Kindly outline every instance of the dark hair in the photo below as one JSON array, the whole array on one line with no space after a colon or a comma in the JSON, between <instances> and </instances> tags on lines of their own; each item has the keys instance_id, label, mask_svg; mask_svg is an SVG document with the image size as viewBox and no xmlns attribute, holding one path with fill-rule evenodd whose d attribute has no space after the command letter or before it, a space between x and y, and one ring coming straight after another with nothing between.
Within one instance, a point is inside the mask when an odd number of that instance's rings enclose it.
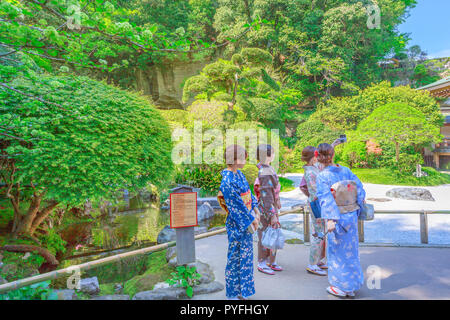
<instances>
[{"instance_id":1,"label":"dark hair","mask_svg":"<svg viewBox=\"0 0 450 320\"><path fill-rule=\"evenodd\" d=\"M229 145L225 150L224 155L225 163L228 165L233 165L239 159L246 159L248 155L248 154L245 148L241 146L237 145Z\"/></svg>"},{"instance_id":2,"label":"dark hair","mask_svg":"<svg viewBox=\"0 0 450 320\"><path fill-rule=\"evenodd\" d=\"M274 151L272 146L268 144L259 144L257 148L257 160L260 161L266 161L264 160L268 157L272 156L272 155Z\"/></svg>"},{"instance_id":3,"label":"dark hair","mask_svg":"<svg viewBox=\"0 0 450 320\"><path fill-rule=\"evenodd\" d=\"M311 146L306 146L302 151L301 160L307 163L315 156L315 151L317 150L315 147Z\"/></svg>"},{"instance_id":4,"label":"dark hair","mask_svg":"<svg viewBox=\"0 0 450 320\"><path fill-rule=\"evenodd\" d=\"M318 161L323 164L326 165L328 165L332 163L334 154L334 149L330 144L326 143L323 143L318 146Z\"/></svg>"}]
</instances>

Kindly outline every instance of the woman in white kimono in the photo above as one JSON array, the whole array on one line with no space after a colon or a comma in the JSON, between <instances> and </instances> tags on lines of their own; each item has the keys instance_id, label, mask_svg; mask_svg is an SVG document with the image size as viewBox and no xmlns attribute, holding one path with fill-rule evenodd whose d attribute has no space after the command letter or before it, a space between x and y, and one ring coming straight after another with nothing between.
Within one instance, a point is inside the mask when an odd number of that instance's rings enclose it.
<instances>
[{"instance_id":1,"label":"woman in white kimono","mask_svg":"<svg viewBox=\"0 0 450 320\"><path fill-rule=\"evenodd\" d=\"M321 209L321 217L327 221L326 225L328 245L327 251L328 265L328 278L330 285L327 290L330 294L341 297L354 297L356 290L359 290L363 283L363 274L359 258L358 241L358 216L360 212L360 208L364 204L365 194L362 184L358 178L348 168L334 164L334 148L330 145L325 143L318 146L318 161L323 164L325 168L318 174L317 181L317 196L319 200ZM334 190L338 185L341 191L343 185L339 186L339 182L345 182L344 195L345 193L345 188L348 188L348 196L341 197L341 193L339 193L339 199L335 199ZM354 195L352 200L350 194Z\"/></svg>"}]
</instances>

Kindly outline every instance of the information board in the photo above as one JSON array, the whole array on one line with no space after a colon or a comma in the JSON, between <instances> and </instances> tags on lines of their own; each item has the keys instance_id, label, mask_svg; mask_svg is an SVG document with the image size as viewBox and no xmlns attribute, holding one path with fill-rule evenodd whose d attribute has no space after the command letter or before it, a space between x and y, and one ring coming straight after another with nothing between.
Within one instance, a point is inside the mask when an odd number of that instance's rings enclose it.
<instances>
[{"instance_id":1,"label":"information board","mask_svg":"<svg viewBox=\"0 0 450 320\"><path fill-rule=\"evenodd\" d=\"M190 227L197 226L197 192L185 192L181 193L170 193L170 228L177 228Z\"/></svg>"}]
</instances>

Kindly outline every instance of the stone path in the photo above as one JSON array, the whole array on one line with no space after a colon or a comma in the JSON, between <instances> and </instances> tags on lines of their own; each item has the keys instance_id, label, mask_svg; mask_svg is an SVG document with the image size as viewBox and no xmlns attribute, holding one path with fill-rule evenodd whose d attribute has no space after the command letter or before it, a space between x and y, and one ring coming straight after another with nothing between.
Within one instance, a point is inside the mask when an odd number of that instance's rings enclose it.
<instances>
[{"instance_id":1,"label":"stone path","mask_svg":"<svg viewBox=\"0 0 450 320\"><path fill-rule=\"evenodd\" d=\"M386 247L360 247L360 254L362 266L365 273L365 285L358 293L356 299L450 299L450 249L444 248L408 248ZM278 253L278 261L286 270L273 276L265 275L255 270L255 280L256 294L251 299L287 300L308 299L338 299L326 293L325 289L328 284L327 277L314 276L305 271L309 253L309 246L301 244L286 244L285 248ZM207 263L214 269L215 277L219 282L224 283L224 271L226 262L227 240L225 233L196 241L196 250L197 258ZM369 289L367 285L367 267L373 265L379 267L381 277L380 289ZM213 294L194 296L194 300L226 299L225 290Z\"/></svg>"}]
</instances>

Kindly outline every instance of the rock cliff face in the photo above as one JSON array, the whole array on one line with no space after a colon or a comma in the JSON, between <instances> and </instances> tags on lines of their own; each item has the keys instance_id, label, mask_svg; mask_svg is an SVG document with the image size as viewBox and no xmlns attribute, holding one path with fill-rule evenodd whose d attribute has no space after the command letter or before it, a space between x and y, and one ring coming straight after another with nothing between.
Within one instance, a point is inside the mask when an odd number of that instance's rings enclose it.
<instances>
[{"instance_id":1,"label":"rock cliff face","mask_svg":"<svg viewBox=\"0 0 450 320\"><path fill-rule=\"evenodd\" d=\"M186 79L194 75L197 75L206 64L211 63L211 59L207 59L200 61L182 61L169 62L162 65L157 65L151 66L146 69L136 69L135 74L135 89L149 96L157 107L163 109L183 109L190 103L184 104L182 102L182 97L183 85Z\"/></svg>"}]
</instances>

